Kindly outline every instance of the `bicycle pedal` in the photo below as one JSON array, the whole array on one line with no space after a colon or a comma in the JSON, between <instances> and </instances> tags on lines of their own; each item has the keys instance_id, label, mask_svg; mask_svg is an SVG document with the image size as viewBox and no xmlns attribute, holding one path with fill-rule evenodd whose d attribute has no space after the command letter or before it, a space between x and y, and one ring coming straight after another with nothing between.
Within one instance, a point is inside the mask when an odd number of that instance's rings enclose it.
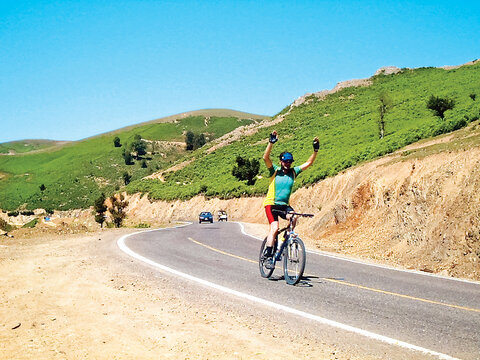
<instances>
[{"instance_id":1,"label":"bicycle pedal","mask_svg":"<svg viewBox=\"0 0 480 360\"><path fill-rule=\"evenodd\" d=\"M275 268L275 263L273 259L271 258L269 258L265 260L264 264L265 268L269 269L270 270Z\"/></svg>"}]
</instances>

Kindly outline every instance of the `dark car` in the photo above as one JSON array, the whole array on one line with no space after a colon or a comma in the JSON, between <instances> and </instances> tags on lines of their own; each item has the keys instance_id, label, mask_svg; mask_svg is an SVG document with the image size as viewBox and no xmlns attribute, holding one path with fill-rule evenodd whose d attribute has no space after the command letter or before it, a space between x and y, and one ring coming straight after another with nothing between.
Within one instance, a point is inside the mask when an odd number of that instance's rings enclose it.
<instances>
[{"instance_id":1,"label":"dark car","mask_svg":"<svg viewBox=\"0 0 480 360\"><path fill-rule=\"evenodd\" d=\"M206 222L214 223L213 222L213 216L211 212L201 212L199 216L199 223Z\"/></svg>"}]
</instances>

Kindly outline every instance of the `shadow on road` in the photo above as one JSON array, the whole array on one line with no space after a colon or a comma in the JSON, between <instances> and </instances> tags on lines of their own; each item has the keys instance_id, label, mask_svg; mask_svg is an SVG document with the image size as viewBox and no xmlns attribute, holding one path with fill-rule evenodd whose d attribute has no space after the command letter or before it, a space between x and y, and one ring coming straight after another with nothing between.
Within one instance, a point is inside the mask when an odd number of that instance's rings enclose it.
<instances>
[{"instance_id":1,"label":"shadow on road","mask_svg":"<svg viewBox=\"0 0 480 360\"><path fill-rule=\"evenodd\" d=\"M313 287L315 283L316 284L320 284L325 282L326 281L321 281L321 278L317 276L303 276L299 283L294 286L301 287ZM268 280L273 281L284 281L285 279L283 275L281 276L273 276L269 278L268 279Z\"/></svg>"}]
</instances>

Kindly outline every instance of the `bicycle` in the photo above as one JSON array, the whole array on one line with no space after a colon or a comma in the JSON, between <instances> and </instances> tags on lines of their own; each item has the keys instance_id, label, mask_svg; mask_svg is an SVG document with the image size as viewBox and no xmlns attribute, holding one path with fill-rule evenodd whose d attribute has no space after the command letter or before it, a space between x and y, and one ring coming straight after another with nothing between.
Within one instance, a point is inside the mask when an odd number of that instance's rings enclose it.
<instances>
[{"instance_id":1,"label":"bicycle","mask_svg":"<svg viewBox=\"0 0 480 360\"><path fill-rule=\"evenodd\" d=\"M267 236L264 240L261 247L259 258L259 267L261 276L268 279L273 273L275 269L275 263L282 260L283 256L283 269L285 281L290 285L294 285L298 283L303 275L306 261L306 252L304 244L298 235L293 229L293 221L295 217L313 217L313 214L308 214L276 210L272 210L275 212L294 215L289 218L289 224L285 227L279 230L274 241L274 249L277 249L275 253L273 257L273 265L270 269L265 266L268 259L265 255ZM278 242L278 235L282 233L283 232L284 241L277 248Z\"/></svg>"}]
</instances>

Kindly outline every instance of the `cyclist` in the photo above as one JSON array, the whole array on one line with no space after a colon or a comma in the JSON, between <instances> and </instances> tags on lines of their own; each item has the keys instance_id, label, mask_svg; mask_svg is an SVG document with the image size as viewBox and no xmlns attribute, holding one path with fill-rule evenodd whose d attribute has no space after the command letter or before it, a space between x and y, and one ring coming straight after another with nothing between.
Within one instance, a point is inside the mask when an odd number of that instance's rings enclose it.
<instances>
[{"instance_id":1,"label":"cyclist","mask_svg":"<svg viewBox=\"0 0 480 360\"><path fill-rule=\"evenodd\" d=\"M293 208L289 206L289 200L296 176L309 167L314 163L319 147L319 141L316 136L313 141L313 153L306 162L299 166L291 167L294 160L293 155L289 152L282 152L280 155L280 166L273 164L270 158L270 154L274 145L278 140L277 132L273 131L270 135L270 139L263 156L263 159L270 173L270 183L268 192L263 204L265 208L266 215L270 225L269 233L267 239L265 255L268 259L265 266L272 269L273 265L272 258L274 254L273 244L279 229L279 216L288 221L292 215L288 214L285 216L271 210L293 211ZM295 218L292 225L295 226Z\"/></svg>"}]
</instances>

